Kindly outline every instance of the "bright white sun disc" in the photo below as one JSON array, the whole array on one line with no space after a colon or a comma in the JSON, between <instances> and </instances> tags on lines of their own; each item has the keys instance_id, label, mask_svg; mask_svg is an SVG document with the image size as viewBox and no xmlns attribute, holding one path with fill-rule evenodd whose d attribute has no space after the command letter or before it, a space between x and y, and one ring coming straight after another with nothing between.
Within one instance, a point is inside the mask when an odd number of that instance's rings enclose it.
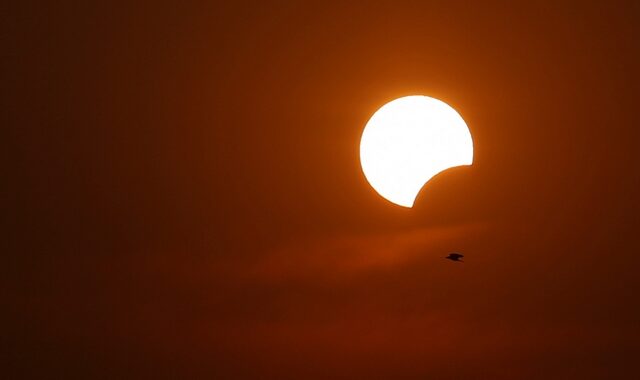
<instances>
[{"instance_id":1,"label":"bright white sun disc","mask_svg":"<svg viewBox=\"0 0 640 380\"><path fill-rule=\"evenodd\" d=\"M406 207L412 207L416 197L425 183L438 173L449 168L464 165L471 165L473 161L473 144L470 132L462 117L449 105L437 99L425 96L408 96L391 101L379 109L367 123L363 132L360 145L360 158L363 171L369 183L382 196L393 203Z\"/></svg>"}]
</instances>

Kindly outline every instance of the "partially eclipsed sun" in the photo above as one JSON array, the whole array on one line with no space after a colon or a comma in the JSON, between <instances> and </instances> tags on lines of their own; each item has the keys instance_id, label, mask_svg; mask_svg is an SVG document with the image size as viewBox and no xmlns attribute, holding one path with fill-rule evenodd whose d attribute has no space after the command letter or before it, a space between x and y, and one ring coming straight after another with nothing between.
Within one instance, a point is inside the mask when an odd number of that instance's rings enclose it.
<instances>
[{"instance_id":1,"label":"partially eclipsed sun","mask_svg":"<svg viewBox=\"0 0 640 380\"><path fill-rule=\"evenodd\" d=\"M426 96L408 96L388 102L376 112L367 123L363 132L360 145L360 158L363 171L371 186L382 196L393 203L406 207L412 207L416 197L425 183L438 173L452 167L473 164L473 144L469 129L460 115L451 107L442 101Z\"/></svg>"}]
</instances>

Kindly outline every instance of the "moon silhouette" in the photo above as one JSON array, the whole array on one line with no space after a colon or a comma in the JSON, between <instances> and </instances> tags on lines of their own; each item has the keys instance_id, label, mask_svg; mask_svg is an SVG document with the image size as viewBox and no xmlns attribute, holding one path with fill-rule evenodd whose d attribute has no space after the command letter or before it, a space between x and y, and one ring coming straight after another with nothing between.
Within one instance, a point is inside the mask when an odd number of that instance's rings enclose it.
<instances>
[{"instance_id":1,"label":"moon silhouette","mask_svg":"<svg viewBox=\"0 0 640 380\"><path fill-rule=\"evenodd\" d=\"M420 190L432 177L445 170L456 166L471 165L473 161L473 142L469 129L460 115L449 105L437 99L419 95L399 98L388 103L375 112L364 128L360 145L360 157L362 169L369 183L382 197L398 205L411 208Z\"/></svg>"}]
</instances>

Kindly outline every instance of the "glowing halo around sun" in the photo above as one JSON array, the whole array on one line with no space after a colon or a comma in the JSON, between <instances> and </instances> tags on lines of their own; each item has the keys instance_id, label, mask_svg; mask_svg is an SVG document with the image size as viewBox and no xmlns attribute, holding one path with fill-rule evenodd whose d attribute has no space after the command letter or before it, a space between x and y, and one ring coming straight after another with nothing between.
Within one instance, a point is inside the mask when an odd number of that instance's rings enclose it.
<instances>
[{"instance_id":1,"label":"glowing halo around sun","mask_svg":"<svg viewBox=\"0 0 640 380\"><path fill-rule=\"evenodd\" d=\"M473 164L473 144L470 132L462 117L449 105L437 99L425 96L407 96L392 101L384 105L373 115L364 128L360 145L360 158L363 171L369 183L381 196L394 203L406 207L412 207L416 197L425 183L438 173L452 167Z\"/></svg>"}]
</instances>

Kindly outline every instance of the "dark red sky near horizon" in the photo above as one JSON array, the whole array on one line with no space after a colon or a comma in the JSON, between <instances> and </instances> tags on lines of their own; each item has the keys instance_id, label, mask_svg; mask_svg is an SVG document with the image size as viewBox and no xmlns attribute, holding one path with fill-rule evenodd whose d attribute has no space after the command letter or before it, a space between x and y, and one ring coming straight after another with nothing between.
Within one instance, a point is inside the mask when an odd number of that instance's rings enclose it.
<instances>
[{"instance_id":1,"label":"dark red sky near horizon","mask_svg":"<svg viewBox=\"0 0 640 380\"><path fill-rule=\"evenodd\" d=\"M640 333L638 211L638 129L639 5L633 1L581 2L434 2L274 2L196 2L137 4L69 2L13 4L2 13L4 103L3 132L5 236L1 245L2 345L0 372L6 378L413 379L630 379L639 377ZM404 209L382 199L367 183L359 165L359 139L366 121L380 106L397 97L416 94L432 96L451 104L467 122L474 140L474 165L443 171L423 188L413 209ZM441 259L451 250L465 253L464 265Z\"/></svg>"}]
</instances>

